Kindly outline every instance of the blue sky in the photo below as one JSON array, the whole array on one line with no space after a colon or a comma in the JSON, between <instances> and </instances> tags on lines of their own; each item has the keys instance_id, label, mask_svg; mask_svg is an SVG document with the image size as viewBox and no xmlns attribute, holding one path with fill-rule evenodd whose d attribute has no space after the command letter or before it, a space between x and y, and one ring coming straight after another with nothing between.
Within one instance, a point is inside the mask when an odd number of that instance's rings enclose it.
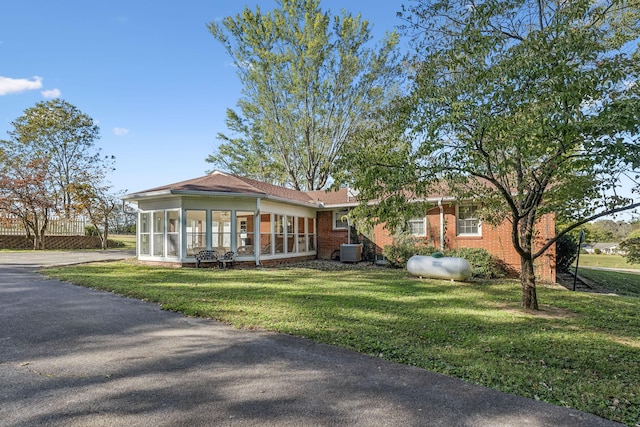
<instances>
[{"instance_id":1,"label":"blue sky","mask_svg":"<svg viewBox=\"0 0 640 427\"><path fill-rule=\"evenodd\" d=\"M116 170L109 178L116 190L138 191L203 175L212 166L204 161L217 145L216 134L227 131L224 122L226 108L235 108L242 88L227 54L206 28L208 23L240 12L246 5L253 9L258 5L264 12L276 6L274 0L237 1L233 0L190 0L182 2L139 0L32 0L28 1L4 1L0 17L0 139L6 138L10 123L39 101L58 97L74 105L97 121L101 129L101 138L96 144L105 154L116 155ZM395 14L403 2L399 0L321 0L321 7L336 14L343 8L355 14L359 13L373 25L375 41L379 41L385 32L393 30L400 23Z\"/></svg>"}]
</instances>

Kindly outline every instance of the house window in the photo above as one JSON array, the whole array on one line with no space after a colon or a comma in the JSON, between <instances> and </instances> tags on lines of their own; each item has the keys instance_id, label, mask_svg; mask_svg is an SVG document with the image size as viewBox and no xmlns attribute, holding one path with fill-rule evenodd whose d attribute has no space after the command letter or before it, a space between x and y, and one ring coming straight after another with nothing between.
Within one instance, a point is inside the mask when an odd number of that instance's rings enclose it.
<instances>
[{"instance_id":1,"label":"house window","mask_svg":"<svg viewBox=\"0 0 640 427\"><path fill-rule=\"evenodd\" d=\"M348 228L348 222L346 217L350 211L347 209L341 209L343 210L333 211L333 230L344 230Z\"/></svg>"},{"instance_id":2,"label":"house window","mask_svg":"<svg viewBox=\"0 0 640 427\"><path fill-rule=\"evenodd\" d=\"M412 236L417 236L422 237L426 236L426 222L425 218L413 218L408 221L408 230Z\"/></svg>"},{"instance_id":3,"label":"house window","mask_svg":"<svg viewBox=\"0 0 640 427\"><path fill-rule=\"evenodd\" d=\"M457 207L457 235L481 235L481 223L478 214L478 205L462 205Z\"/></svg>"}]
</instances>

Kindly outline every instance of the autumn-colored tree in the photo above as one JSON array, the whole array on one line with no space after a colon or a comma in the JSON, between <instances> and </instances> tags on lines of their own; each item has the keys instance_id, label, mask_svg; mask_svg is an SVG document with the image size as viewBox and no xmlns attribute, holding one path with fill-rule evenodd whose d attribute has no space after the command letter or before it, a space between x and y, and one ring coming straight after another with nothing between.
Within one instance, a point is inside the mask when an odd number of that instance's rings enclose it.
<instances>
[{"instance_id":1,"label":"autumn-colored tree","mask_svg":"<svg viewBox=\"0 0 640 427\"><path fill-rule=\"evenodd\" d=\"M10 167L5 163L0 174L0 212L4 212L21 220L26 231L26 237L33 242L33 248L37 250L45 249L45 236L51 212L56 208L49 191L48 158L42 158L28 159L18 167Z\"/></svg>"}]
</instances>

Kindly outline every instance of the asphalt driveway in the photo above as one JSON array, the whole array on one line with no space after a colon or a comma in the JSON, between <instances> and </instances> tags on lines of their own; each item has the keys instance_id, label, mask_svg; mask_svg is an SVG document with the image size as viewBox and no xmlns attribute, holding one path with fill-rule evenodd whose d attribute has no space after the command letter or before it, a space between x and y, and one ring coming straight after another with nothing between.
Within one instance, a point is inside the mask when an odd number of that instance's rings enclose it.
<instances>
[{"instance_id":1,"label":"asphalt driveway","mask_svg":"<svg viewBox=\"0 0 640 427\"><path fill-rule=\"evenodd\" d=\"M32 253L0 253L0 426L113 426L117 425L140 426L334 426L608 426L619 425L592 415L498 392L420 369L387 362L342 349L276 333L238 330L211 320L190 318L162 310L156 305L45 278L36 272L36 266L132 256L126 252L118 254L93 251L89 254L74 252L49 252L37 261Z\"/></svg>"}]
</instances>

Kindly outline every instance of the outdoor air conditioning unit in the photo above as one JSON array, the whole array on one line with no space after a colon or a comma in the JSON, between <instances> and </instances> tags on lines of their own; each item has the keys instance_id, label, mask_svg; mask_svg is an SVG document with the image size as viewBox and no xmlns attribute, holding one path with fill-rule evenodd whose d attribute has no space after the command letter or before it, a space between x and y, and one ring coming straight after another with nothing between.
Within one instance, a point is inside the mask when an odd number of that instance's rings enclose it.
<instances>
[{"instance_id":1,"label":"outdoor air conditioning unit","mask_svg":"<svg viewBox=\"0 0 640 427\"><path fill-rule=\"evenodd\" d=\"M341 244L340 249L340 258L341 262L360 262L362 259L362 245L358 244Z\"/></svg>"}]
</instances>

